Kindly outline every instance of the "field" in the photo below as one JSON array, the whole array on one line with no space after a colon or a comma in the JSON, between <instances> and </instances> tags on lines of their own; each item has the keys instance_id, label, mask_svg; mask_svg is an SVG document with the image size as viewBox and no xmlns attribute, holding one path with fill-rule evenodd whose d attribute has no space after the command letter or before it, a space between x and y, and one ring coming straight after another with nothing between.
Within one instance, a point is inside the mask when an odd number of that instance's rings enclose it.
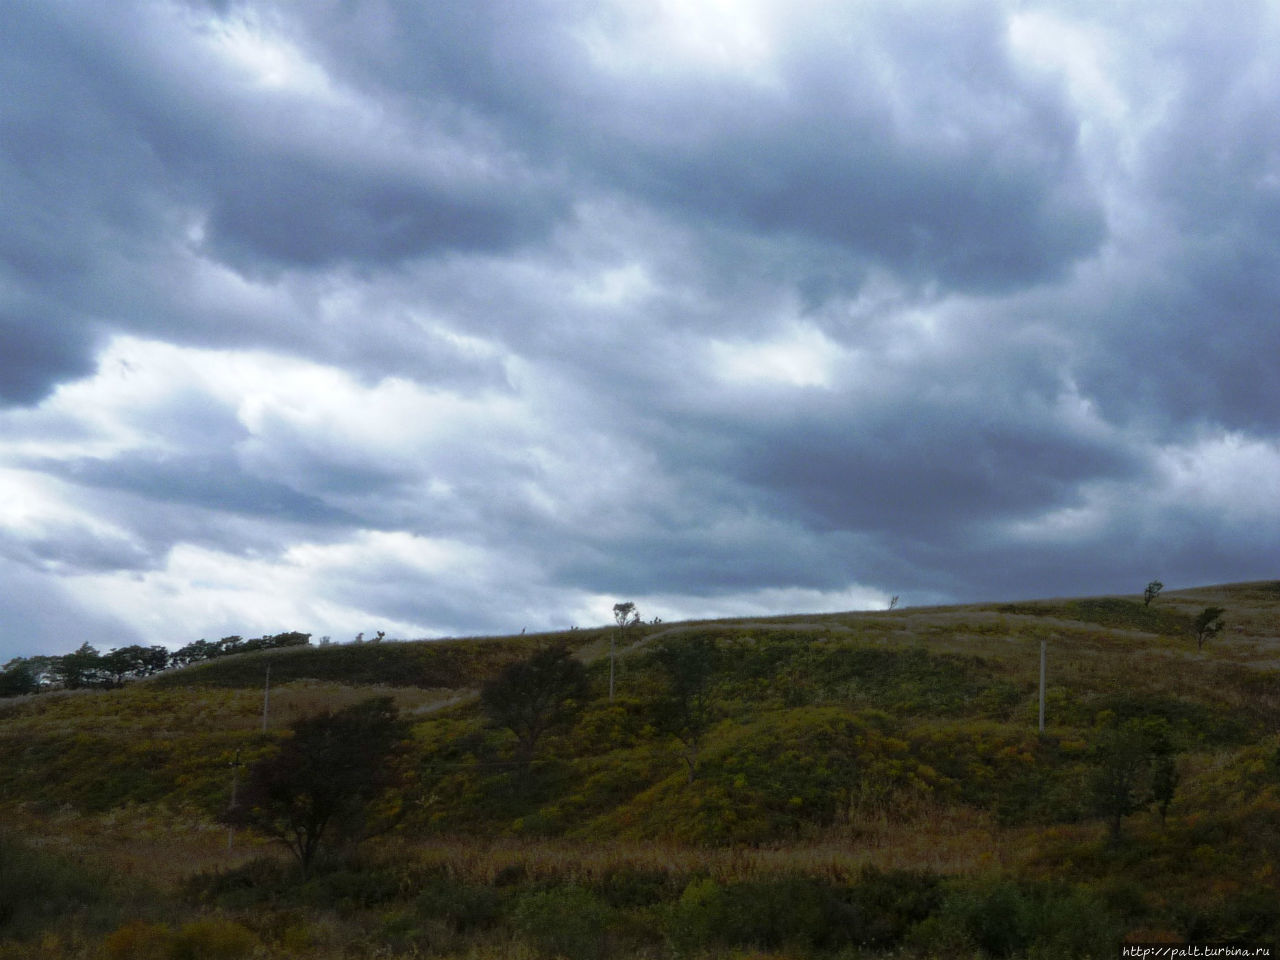
<instances>
[{"instance_id":1,"label":"field","mask_svg":"<svg viewBox=\"0 0 1280 960\"><path fill-rule=\"evenodd\" d=\"M635 626L619 637L615 697L608 698L610 630L505 638L301 647L237 655L159 674L115 690L51 692L0 700L0 958L487 957L1114 957L1120 940L1278 944L1280 926L1280 584L1265 582L1166 592L1148 607L1136 596ZM236 779L275 756L297 722L373 698L390 697L408 726L398 787L381 801L395 807L394 829L361 844L329 842L305 874L282 844L220 822ZM588 688L527 752L478 694L510 665L564 644L585 667ZM1192 623L1210 605L1224 608L1224 629L1198 649ZM1046 726L1038 731L1040 649L1047 648ZM266 665L272 676L264 730Z\"/></svg>"}]
</instances>

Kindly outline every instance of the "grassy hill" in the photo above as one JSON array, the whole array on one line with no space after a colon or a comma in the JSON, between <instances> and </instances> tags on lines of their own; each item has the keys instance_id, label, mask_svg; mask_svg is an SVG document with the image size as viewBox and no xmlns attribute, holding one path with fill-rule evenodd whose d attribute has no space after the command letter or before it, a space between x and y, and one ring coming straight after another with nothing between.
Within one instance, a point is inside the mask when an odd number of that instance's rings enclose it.
<instances>
[{"instance_id":1,"label":"grassy hill","mask_svg":"<svg viewBox=\"0 0 1280 960\"><path fill-rule=\"evenodd\" d=\"M156 676L118 690L49 693L0 702L0 957L611 957L1114 956L1119 939L1277 944L1280 928L1280 584L1266 582L1167 592L1149 607L1133 596L653 625L633 628L620 645L614 699L608 699L608 630L504 638L292 648L228 657ZM335 850L304 881L281 849L245 831L232 836L216 819L229 803L233 766L271 757L295 721L375 696L391 696L412 727L398 829L357 849ZM509 665L560 642L586 664L591 691L567 725L551 730L523 763L512 733L489 723L477 691ZM673 682L662 651L712 650L716 666L700 693L697 744L672 736ZM1206 606L1225 607L1226 629L1198 651L1191 626ZM1046 730L1037 731L1040 642L1047 646ZM1117 815L1106 784L1124 777L1133 802ZM263 685L269 662L271 686L265 731Z\"/></svg>"}]
</instances>

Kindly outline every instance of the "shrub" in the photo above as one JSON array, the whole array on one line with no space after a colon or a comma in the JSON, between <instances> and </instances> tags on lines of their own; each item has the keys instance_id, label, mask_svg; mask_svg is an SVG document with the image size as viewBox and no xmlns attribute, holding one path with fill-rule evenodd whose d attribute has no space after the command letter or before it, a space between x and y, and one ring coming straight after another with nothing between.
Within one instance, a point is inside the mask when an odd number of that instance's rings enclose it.
<instances>
[{"instance_id":1,"label":"shrub","mask_svg":"<svg viewBox=\"0 0 1280 960\"><path fill-rule=\"evenodd\" d=\"M122 926L106 937L102 945L103 960L239 960L252 954L260 942L254 934L239 923L221 918L208 918L187 923L174 932L167 924L136 921Z\"/></svg>"},{"instance_id":2,"label":"shrub","mask_svg":"<svg viewBox=\"0 0 1280 960\"><path fill-rule=\"evenodd\" d=\"M1021 884L1011 879L989 879L968 882L952 887L939 912L915 928L910 939L918 946L934 950L944 947L952 951L977 948L990 957L1001 958L1024 955L1042 960L1074 960L1078 958L1115 956L1120 926L1100 898L1087 889L1048 884Z\"/></svg>"},{"instance_id":3,"label":"shrub","mask_svg":"<svg viewBox=\"0 0 1280 960\"><path fill-rule=\"evenodd\" d=\"M666 914L666 933L673 947L680 952L688 952L715 944L769 948L785 945L807 947L825 945L838 927L838 908L830 888L818 880L800 875L784 875L764 879L721 884L709 878L697 879L687 886L680 899Z\"/></svg>"},{"instance_id":4,"label":"shrub","mask_svg":"<svg viewBox=\"0 0 1280 960\"><path fill-rule=\"evenodd\" d=\"M102 951L104 960L170 960L175 942L175 935L168 925L141 921L133 921L115 930L103 940Z\"/></svg>"},{"instance_id":5,"label":"shrub","mask_svg":"<svg viewBox=\"0 0 1280 960\"><path fill-rule=\"evenodd\" d=\"M871 866L864 869L857 883L849 889L841 910L847 937L857 946L888 950L901 944L912 928L926 919L938 909L943 899L939 878L931 873L901 870L882 871Z\"/></svg>"},{"instance_id":6,"label":"shrub","mask_svg":"<svg viewBox=\"0 0 1280 960\"><path fill-rule=\"evenodd\" d=\"M259 944L258 938L248 929L236 922L220 918L211 918L194 921L183 926L175 934L168 960L239 960L250 955Z\"/></svg>"},{"instance_id":7,"label":"shrub","mask_svg":"<svg viewBox=\"0 0 1280 960\"><path fill-rule=\"evenodd\" d=\"M414 904L417 917L443 922L454 933L464 933L491 926L500 918L502 911L502 894L493 887L463 883L443 870L437 870L425 876Z\"/></svg>"},{"instance_id":8,"label":"shrub","mask_svg":"<svg viewBox=\"0 0 1280 960\"><path fill-rule=\"evenodd\" d=\"M0 834L0 938L27 939L53 928L64 931L73 926L108 927L118 921L116 895L103 878L27 844L14 837Z\"/></svg>"}]
</instances>

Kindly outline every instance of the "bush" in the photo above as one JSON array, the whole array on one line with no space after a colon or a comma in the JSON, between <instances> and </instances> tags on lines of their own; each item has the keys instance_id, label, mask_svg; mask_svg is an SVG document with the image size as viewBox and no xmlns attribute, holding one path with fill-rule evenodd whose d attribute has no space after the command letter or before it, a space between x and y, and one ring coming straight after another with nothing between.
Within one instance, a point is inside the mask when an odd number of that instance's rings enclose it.
<instances>
[{"instance_id":1,"label":"bush","mask_svg":"<svg viewBox=\"0 0 1280 960\"><path fill-rule=\"evenodd\" d=\"M103 960L168 960L172 956L175 940L174 932L165 924L150 923L143 921L133 921L119 928L107 936L102 945Z\"/></svg>"},{"instance_id":2,"label":"bush","mask_svg":"<svg viewBox=\"0 0 1280 960\"><path fill-rule=\"evenodd\" d=\"M901 870L882 871L870 866L864 869L859 880L848 892L842 913L848 938L857 946L889 950L901 944L912 928L925 920L939 908L943 899L938 876L929 873Z\"/></svg>"},{"instance_id":3,"label":"bush","mask_svg":"<svg viewBox=\"0 0 1280 960\"><path fill-rule=\"evenodd\" d=\"M811 947L825 945L839 925L836 901L829 887L815 879L798 875L786 875L765 879L722 884L708 878L696 880L687 886L680 899L666 914L667 938L678 952L688 952L715 944L769 948L784 946Z\"/></svg>"},{"instance_id":4,"label":"bush","mask_svg":"<svg viewBox=\"0 0 1280 960\"><path fill-rule=\"evenodd\" d=\"M185 925L176 932L169 960L237 960L250 955L259 944L258 938L250 931L238 923L225 919L214 918L194 921Z\"/></svg>"},{"instance_id":5,"label":"bush","mask_svg":"<svg viewBox=\"0 0 1280 960\"><path fill-rule=\"evenodd\" d=\"M437 870L425 877L415 902L415 912L418 917L442 922L454 933L464 933L491 926L500 918L502 911L502 894L493 887L463 883L443 870Z\"/></svg>"},{"instance_id":6,"label":"bush","mask_svg":"<svg viewBox=\"0 0 1280 960\"><path fill-rule=\"evenodd\" d=\"M604 954L607 930L613 918L613 911L589 890L572 885L529 894L519 899L514 914L514 923L519 933L540 955L548 957L564 957L570 960L595 960Z\"/></svg>"},{"instance_id":7,"label":"bush","mask_svg":"<svg viewBox=\"0 0 1280 960\"><path fill-rule=\"evenodd\" d=\"M1100 898L1087 889L1052 885L1025 885L1005 878L970 882L953 886L940 911L912 930L911 940L918 946L933 950L941 948L953 951L977 948L992 958L1027 956L1043 960L1074 960L1078 958L1115 956L1120 926Z\"/></svg>"},{"instance_id":8,"label":"bush","mask_svg":"<svg viewBox=\"0 0 1280 960\"><path fill-rule=\"evenodd\" d=\"M102 947L104 960L240 960L251 955L260 942L252 932L236 922L220 918L209 918L189 922L176 931L165 924L136 921L119 928L105 938Z\"/></svg>"},{"instance_id":9,"label":"bush","mask_svg":"<svg viewBox=\"0 0 1280 960\"><path fill-rule=\"evenodd\" d=\"M27 939L50 929L65 931L73 926L108 927L118 921L119 906L112 891L103 878L86 872L83 867L69 863L34 848L14 837L0 835L0 938Z\"/></svg>"}]
</instances>

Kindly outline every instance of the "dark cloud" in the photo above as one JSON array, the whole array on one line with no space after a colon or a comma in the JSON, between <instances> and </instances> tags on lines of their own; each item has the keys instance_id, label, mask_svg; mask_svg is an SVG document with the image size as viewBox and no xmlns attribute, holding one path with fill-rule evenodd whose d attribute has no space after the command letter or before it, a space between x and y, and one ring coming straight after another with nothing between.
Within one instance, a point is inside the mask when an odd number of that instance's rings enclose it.
<instances>
[{"instance_id":1,"label":"dark cloud","mask_svg":"<svg viewBox=\"0 0 1280 960\"><path fill-rule=\"evenodd\" d=\"M264 517L293 523L321 525L350 525L356 521L350 514L281 483L246 474L234 459L221 455L206 455L157 458L148 456L130 455L106 460L84 458L38 464L45 473L87 487L122 491L143 499L240 515Z\"/></svg>"},{"instance_id":2,"label":"dark cloud","mask_svg":"<svg viewBox=\"0 0 1280 960\"><path fill-rule=\"evenodd\" d=\"M32 595L107 610L126 596L153 619L205 618L181 635L234 633L236 615L331 618L316 633L378 629L377 618L450 634L563 625L615 593L686 606L900 593L909 602L1067 594L1270 575L1277 487L1280 329L1280 117L1274 109L1280 22L1264 3L1150 16L1130 8L972 2L742 6L607 3L329 4L274 2L97 5L19 1L0 44L0 465L2 562L45 584Z\"/></svg>"},{"instance_id":3,"label":"dark cloud","mask_svg":"<svg viewBox=\"0 0 1280 960\"><path fill-rule=\"evenodd\" d=\"M96 337L77 335L73 329L59 332L47 319L7 312L0 306L0 404L32 404L42 399L56 382L88 375L96 366L95 351Z\"/></svg>"},{"instance_id":4,"label":"dark cloud","mask_svg":"<svg viewBox=\"0 0 1280 960\"><path fill-rule=\"evenodd\" d=\"M114 618L89 609L48 576L43 576L4 557L0 557L0 576L7 587L0 594L0 625L0 665L15 656L56 655L69 652L83 642L91 642L100 650L141 642L143 638L134 628ZM68 644L68 638L78 638L74 644Z\"/></svg>"}]
</instances>

